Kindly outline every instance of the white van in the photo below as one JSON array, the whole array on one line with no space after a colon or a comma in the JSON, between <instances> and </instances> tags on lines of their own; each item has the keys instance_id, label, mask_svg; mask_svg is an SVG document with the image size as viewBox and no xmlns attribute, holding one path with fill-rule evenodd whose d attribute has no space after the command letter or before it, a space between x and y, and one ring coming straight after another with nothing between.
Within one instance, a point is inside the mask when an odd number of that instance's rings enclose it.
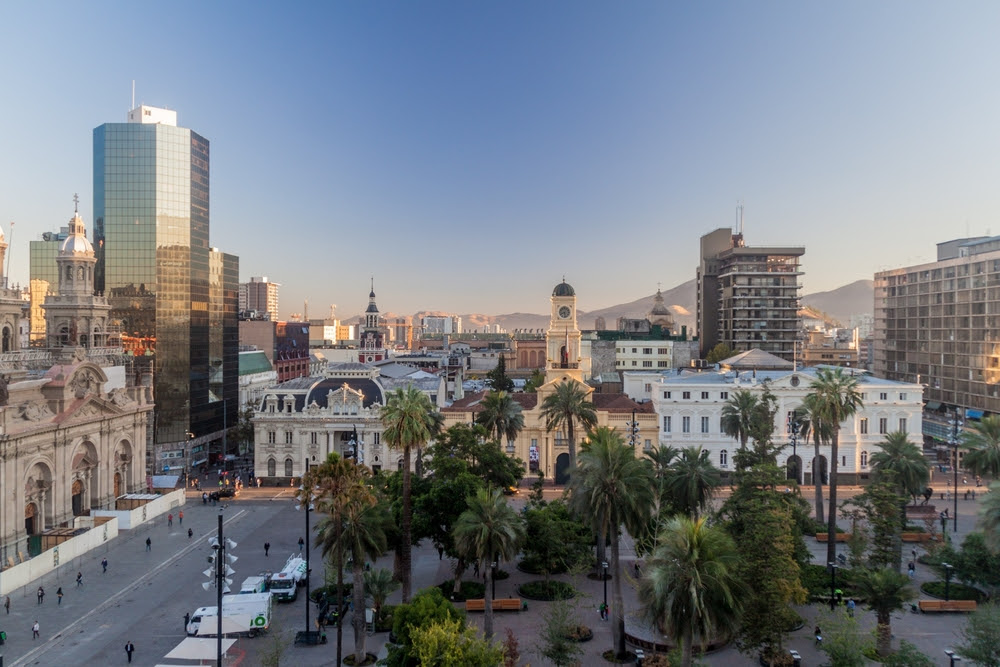
<instances>
[{"instance_id":1,"label":"white van","mask_svg":"<svg viewBox=\"0 0 1000 667\"><path fill-rule=\"evenodd\" d=\"M246 635L253 637L269 628L271 615L271 595L267 593L245 594L224 596L222 605L223 613L224 633ZM217 623L217 606L197 608L192 614L186 630L188 635L197 635L202 622L208 622L212 631L198 636L214 636L215 623ZM239 629L226 632L226 627L233 627L234 623Z\"/></svg>"},{"instance_id":2,"label":"white van","mask_svg":"<svg viewBox=\"0 0 1000 667\"><path fill-rule=\"evenodd\" d=\"M271 575L268 582L268 591L279 600L286 601L294 601L297 597L297 586L305 584L306 570L306 564L304 559L293 554L288 560L280 572Z\"/></svg>"}]
</instances>

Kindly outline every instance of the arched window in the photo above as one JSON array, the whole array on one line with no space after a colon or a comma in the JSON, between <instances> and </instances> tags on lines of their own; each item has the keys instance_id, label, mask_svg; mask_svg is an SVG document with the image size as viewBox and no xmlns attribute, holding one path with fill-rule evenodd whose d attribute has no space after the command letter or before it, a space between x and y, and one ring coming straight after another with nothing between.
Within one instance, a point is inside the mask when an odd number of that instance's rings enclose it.
<instances>
[{"instance_id":1,"label":"arched window","mask_svg":"<svg viewBox=\"0 0 1000 667\"><path fill-rule=\"evenodd\" d=\"M73 278L72 273L72 267L67 265L66 270L66 279L71 282Z\"/></svg>"},{"instance_id":2,"label":"arched window","mask_svg":"<svg viewBox=\"0 0 1000 667\"><path fill-rule=\"evenodd\" d=\"M868 468L868 451L862 451L860 455L860 464L862 468Z\"/></svg>"},{"instance_id":3,"label":"arched window","mask_svg":"<svg viewBox=\"0 0 1000 667\"><path fill-rule=\"evenodd\" d=\"M285 477L293 477L293 461L290 457L285 460Z\"/></svg>"},{"instance_id":4,"label":"arched window","mask_svg":"<svg viewBox=\"0 0 1000 667\"><path fill-rule=\"evenodd\" d=\"M724 449L720 451L719 458L720 468L724 468L728 467L728 451Z\"/></svg>"},{"instance_id":5,"label":"arched window","mask_svg":"<svg viewBox=\"0 0 1000 667\"><path fill-rule=\"evenodd\" d=\"M276 462L274 458L270 458L267 463L267 473L269 477L276 477Z\"/></svg>"}]
</instances>

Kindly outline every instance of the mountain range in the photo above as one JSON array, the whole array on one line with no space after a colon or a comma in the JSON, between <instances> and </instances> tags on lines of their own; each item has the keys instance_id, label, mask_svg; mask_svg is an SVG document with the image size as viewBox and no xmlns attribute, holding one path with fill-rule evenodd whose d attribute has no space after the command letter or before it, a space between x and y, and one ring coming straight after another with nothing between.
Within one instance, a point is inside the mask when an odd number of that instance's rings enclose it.
<instances>
[{"instance_id":1,"label":"mountain range","mask_svg":"<svg viewBox=\"0 0 1000 667\"><path fill-rule=\"evenodd\" d=\"M873 280L859 280L832 290L802 296L802 309L808 309L811 316L818 316L832 324L848 326L853 315L873 312L874 302ZM496 324L509 332L521 329L545 331L549 323L549 314L519 313L492 315L475 313L461 315L463 331L486 330ZM606 328L614 329L618 317L643 318L652 309L655 293L632 301L592 311L578 310L578 322L581 329L593 329L597 318L604 318ZM690 334L695 330L697 287L696 280L692 279L661 293L665 303L673 313L676 327L686 326ZM415 323L421 316L436 315L454 315L439 311L421 311L413 315Z\"/></svg>"}]
</instances>

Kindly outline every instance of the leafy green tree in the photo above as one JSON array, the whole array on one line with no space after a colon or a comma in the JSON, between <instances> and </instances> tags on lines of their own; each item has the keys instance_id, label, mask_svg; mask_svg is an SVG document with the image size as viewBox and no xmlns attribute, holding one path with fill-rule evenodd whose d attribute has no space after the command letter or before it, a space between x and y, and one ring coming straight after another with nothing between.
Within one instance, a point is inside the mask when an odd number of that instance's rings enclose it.
<instances>
[{"instance_id":1,"label":"leafy green tree","mask_svg":"<svg viewBox=\"0 0 1000 667\"><path fill-rule=\"evenodd\" d=\"M821 459L821 445L830 442L832 434L821 413L823 406L817 394L808 394L804 398L801 410L800 423L801 433L804 439L813 441L814 449L812 479L814 487L815 511L816 522L823 525L825 513L822 487L824 483L819 466Z\"/></svg>"},{"instance_id":2,"label":"leafy green tree","mask_svg":"<svg viewBox=\"0 0 1000 667\"><path fill-rule=\"evenodd\" d=\"M870 663L864 652L871 646L871 641L867 634L860 631L859 624L856 618L839 613L824 615L818 622L823 627L823 641L818 648L828 656L831 667L864 667Z\"/></svg>"},{"instance_id":3,"label":"leafy green tree","mask_svg":"<svg viewBox=\"0 0 1000 667\"><path fill-rule=\"evenodd\" d=\"M388 655L381 663L389 667L415 667L420 664L419 656L415 653L411 633L416 629L447 621L462 621L464 616L452 603L445 599L440 589L435 587L422 590L415 595L409 603L402 604L395 608L393 618L393 633L397 643L387 645Z\"/></svg>"},{"instance_id":4,"label":"leafy green tree","mask_svg":"<svg viewBox=\"0 0 1000 667\"><path fill-rule=\"evenodd\" d=\"M488 434L500 444L512 443L524 427L524 418L520 404L516 401L508 391L498 391L494 390L486 394L482 401L483 408L476 417L476 421L485 427Z\"/></svg>"},{"instance_id":5,"label":"leafy green tree","mask_svg":"<svg viewBox=\"0 0 1000 667\"><path fill-rule=\"evenodd\" d=\"M777 410L777 399L771 391L769 382L765 380L762 384L762 392L757 402L756 410L752 414L750 436L754 443L754 453L757 459L752 463L761 462L775 463L776 459L776 454L783 447L775 447L771 444L774 430L775 417Z\"/></svg>"},{"instance_id":6,"label":"leafy green tree","mask_svg":"<svg viewBox=\"0 0 1000 667\"><path fill-rule=\"evenodd\" d=\"M525 513L526 536L523 551L526 560L537 564L548 583L551 573L569 571L586 559L589 549L591 534L586 525L573 517L565 503L559 499L541 506L528 508Z\"/></svg>"},{"instance_id":7,"label":"leafy green tree","mask_svg":"<svg viewBox=\"0 0 1000 667\"><path fill-rule=\"evenodd\" d=\"M706 360L708 364L716 364L737 354L737 352L725 343L719 343L713 347L706 356Z\"/></svg>"},{"instance_id":8,"label":"leafy green tree","mask_svg":"<svg viewBox=\"0 0 1000 667\"><path fill-rule=\"evenodd\" d=\"M690 517L697 518L707 505L721 482L719 470L714 467L709 458L709 452L699 447L689 447L680 451L680 455L673 463L667 474L665 482L665 489L670 499L670 505Z\"/></svg>"},{"instance_id":9,"label":"leafy green tree","mask_svg":"<svg viewBox=\"0 0 1000 667\"><path fill-rule=\"evenodd\" d=\"M740 444L740 449L745 450L753 429L753 423L758 410L759 398L755 393L745 389L739 389L732 393L722 408L721 425L723 433L738 440Z\"/></svg>"},{"instance_id":10,"label":"leafy green tree","mask_svg":"<svg viewBox=\"0 0 1000 667\"><path fill-rule=\"evenodd\" d=\"M961 435L961 443L967 450L963 457L963 464L965 468L974 474L984 476L988 475L995 479L1000 478L1000 417L993 415L985 417L977 423L973 421L968 422L968 429Z\"/></svg>"},{"instance_id":11,"label":"leafy green tree","mask_svg":"<svg viewBox=\"0 0 1000 667\"><path fill-rule=\"evenodd\" d=\"M241 454L253 449L255 433L252 421L255 413L253 404L248 403L243 409L239 411L238 420L235 430L236 439L239 444Z\"/></svg>"},{"instance_id":12,"label":"leafy green tree","mask_svg":"<svg viewBox=\"0 0 1000 667\"><path fill-rule=\"evenodd\" d=\"M467 626L461 620L443 620L429 625L413 628L410 633L413 653L417 658L421 667L496 667L504 660L504 651L501 645L478 637L475 629Z\"/></svg>"},{"instance_id":13,"label":"leafy green tree","mask_svg":"<svg viewBox=\"0 0 1000 667\"><path fill-rule=\"evenodd\" d=\"M860 521L854 521L854 530L863 530L867 532L865 541L869 546L867 558L867 566L873 568L894 567L899 570L900 559L902 501L906 500L900 495L892 472L887 470L882 473L879 480L868 485L864 492L845 502L844 508L856 508L856 514L849 511Z\"/></svg>"},{"instance_id":14,"label":"leafy green tree","mask_svg":"<svg viewBox=\"0 0 1000 667\"><path fill-rule=\"evenodd\" d=\"M482 425L471 427L466 424L455 424L441 434L428 450L428 466L438 476L447 476L468 472L483 481L487 487L504 488L517 485L524 476L524 464L520 459L507 455L494 443L485 439L486 432Z\"/></svg>"},{"instance_id":15,"label":"leafy green tree","mask_svg":"<svg viewBox=\"0 0 1000 667\"><path fill-rule=\"evenodd\" d=\"M839 367L834 369L821 368L817 371L816 378L810 385L810 394L817 397L819 417L829 430L831 449L829 483L829 496L827 562L836 562L836 537L837 478L839 435L842 423L853 416L863 405L857 377L845 373L844 369Z\"/></svg>"},{"instance_id":16,"label":"leafy green tree","mask_svg":"<svg viewBox=\"0 0 1000 667\"><path fill-rule=\"evenodd\" d=\"M545 375L543 371L539 369L532 370L532 372L525 385L523 391L527 393L537 393L538 388L545 383Z\"/></svg>"},{"instance_id":17,"label":"leafy green tree","mask_svg":"<svg viewBox=\"0 0 1000 667\"><path fill-rule=\"evenodd\" d=\"M901 640L899 648L896 652L886 658L882 662L883 667L935 667L934 661L924 654L913 644L905 640Z\"/></svg>"},{"instance_id":18,"label":"leafy green tree","mask_svg":"<svg viewBox=\"0 0 1000 667\"><path fill-rule=\"evenodd\" d=\"M747 592L742 596L743 612L736 643L740 651L748 655L760 652L769 662L783 654L784 637L799 618L789 605L803 603L808 594L801 584L799 556L801 537L798 533L790 495L778 490L784 483L782 471L772 464L760 463L750 468L735 473L736 487L719 512L726 529L740 549L741 558L737 570L738 579L748 583Z\"/></svg>"},{"instance_id":19,"label":"leafy green tree","mask_svg":"<svg viewBox=\"0 0 1000 667\"><path fill-rule=\"evenodd\" d=\"M538 652L558 667L567 667L577 663L578 658L583 654L583 650L579 643L570 639L570 631L577 624L572 616L572 611L567 601L561 600L552 603L543 615L543 623L539 637Z\"/></svg>"},{"instance_id":20,"label":"leafy green tree","mask_svg":"<svg viewBox=\"0 0 1000 667\"><path fill-rule=\"evenodd\" d=\"M466 511L462 513L454 527L455 548L469 561L478 562L485 573L485 610L484 633L488 641L493 638L493 617L491 584L492 574L491 563L512 560L517 554L524 539L525 529L520 516L506 501L500 489L483 489L468 499Z\"/></svg>"},{"instance_id":21,"label":"leafy green tree","mask_svg":"<svg viewBox=\"0 0 1000 667\"><path fill-rule=\"evenodd\" d=\"M979 517L979 525L983 530L987 546L995 553L1000 552L1000 482L994 482L980 504Z\"/></svg>"},{"instance_id":22,"label":"leafy green tree","mask_svg":"<svg viewBox=\"0 0 1000 667\"><path fill-rule=\"evenodd\" d=\"M610 537L611 547L611 568L613 588L612 612L614 616L612 628L615 655L619 658L625 657L624 611L621 582L622 572L620 565L620 535L623 524L632 535L638 533L651 514L654 502L652 473L649 465L635 458L634 449L625 445L619 433L601 426L593 431L582 452L576 468L572 470L568 492L570 505L577 515L590 517L600 540Z\"/></svg>"},{"instance_id":23,"label":"leafy green tree","mask_svg":"<svg viewBox=\"0 0 1000 667\"><path fill-rule=\"evenodd\" d=\"M873 453L870 458L873 476L876 481L887 472L892 471L893 480L902 494L911 497L914 503L927 486L929 474L929 465L920 448L908 440L908 434L904 431L896 431L886 435L885 440L878 444L880 451Z\"/></svg>"},{"instance_id":24,"label":"leafy green tree","mask_svg":"<svg viewBox=\"0 0 1000 667\"><path fill-rule=\"evenodd\" d=\"M364 589L366 597L371 598L375 622L380 622L383 618L384 608L387 598L401 586L392 575L392 571L385 568L381 568L364 571Z\"/></svg>"},{"instance_id":25,"label":"leafy green tree","mask_svg":"<svg viewBox=\"0 0 1000 667\"><path fill-rule=\"evenodd\" d=\"M565 427L567 436L569 460L569 470L575 469L576 464L575 424L579 423L587 433L597 425L597 414L592 403L588 398L586 386L578 382L565 380L554 386L554 391L543 399L541 409L541 416L545 419L547 432Z\"/></svg>"},{"instance_id":26,"label":"leafy green tree","mask_svg":"<svg viewBox=\"0 0 1000 667\"><path fill-rule=\"evenodd\" d=\"M953 564L960 579L966 583L986 587L994 595L1000 587L1000 555L991 551L987 546L985 536L980 531L968 534L962 544L960 552L951 561L945 561Z\"/></svg>"},{"instance_id":27,"label":"leafy green tree","mask_svg":"<svg viewBox=\"0 0 1000 667\"><path fill-rule=\"evenodd\" d=\"M850 572L850 579L860 598L866 601L867 607L876 613L877 620L876 635L876 651L881 656L889 656L891 652L891 612L901 610L906 602L916 596L910 585L909 577L890 568L876 569L861 568Z\"/></svg>"},{"instance_id":28,"label":"leafy green tree","mask_svg":"<svg viewBox=\"0 0 1000 667\"><path fill-rule=\"evenodd\" d=\"M509 393L514 390L514 381L506 374L506 363L505 356L502 351L499 356L497 364L491 371L487 372L486 377L492 392L502 392Z\"/></svg>"},{"instance_id":29,"label":"leafy green tree","mask_svg":"<svg viewBox=\"0 0 1000 667\"><path fill-rule=\"evenodd\" d=\"M994 603L979 606L969 617L966 624L959 632L962 642L956 646L956 652L971 663L985 667L1000 667L1000 606Z\"/></svg>"},{"instance_id":30,"label":"leafy green tree","mask_svg":"<svg viewBox=\"0 0 1000 667\"><path fill-rule=\"evenodd\" d=\"M639 599L645 617L680 643L682 648L682 667L691 667L694 639L699 638L703 650L707 640L720 635L725 636L735 630L741 610L739 601L741 586L736 576L738 557L733 540L720 528L708 526L703 519L677 517L668 523L646 567L639 585Z\"/></svg>"},{"instance_id":31,"label":"leafy green tree","mask_svg":"<svg viewBox=\"0 0 1000 667\"><path fill-rule=\"evenodd\" d=\"M403 602L409 601L411 592L412 562L411 532L412 510L411 452L414 447L419 448L429 440L438 424L437 413L426 394L411 385L389 393L381 414L384 430L383 436L389 447L403 451L401 535L400 542L402 597Z\"/></svg>"}]
</instances>

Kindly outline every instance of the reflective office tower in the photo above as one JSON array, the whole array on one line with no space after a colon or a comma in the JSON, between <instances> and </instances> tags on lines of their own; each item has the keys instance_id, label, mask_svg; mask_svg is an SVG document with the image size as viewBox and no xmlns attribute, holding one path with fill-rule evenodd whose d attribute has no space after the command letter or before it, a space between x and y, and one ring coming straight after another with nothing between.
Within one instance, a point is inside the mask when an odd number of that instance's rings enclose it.
<instances>
[{"instance_id":1,"label":"reflective office tower","mask_svg":"<svg viewBox=\"0 0 1000 667\"><path fill-rule=\"evenodd\" d=\"M127 123L106 123L94 129L94 239L97 250L96 290L106 294L112 307L112 318L120 323L124 348L132 355L137 372L147 365L152 371L155 405L152 472L178 471L202 464L209 453L220 454L224 420L232 427L238 416L238 326L237 322L238 258L209 247L209 141L190 129L176 126L176 112L142 105L129 112Z\"/></svg>"}]
</instances>

